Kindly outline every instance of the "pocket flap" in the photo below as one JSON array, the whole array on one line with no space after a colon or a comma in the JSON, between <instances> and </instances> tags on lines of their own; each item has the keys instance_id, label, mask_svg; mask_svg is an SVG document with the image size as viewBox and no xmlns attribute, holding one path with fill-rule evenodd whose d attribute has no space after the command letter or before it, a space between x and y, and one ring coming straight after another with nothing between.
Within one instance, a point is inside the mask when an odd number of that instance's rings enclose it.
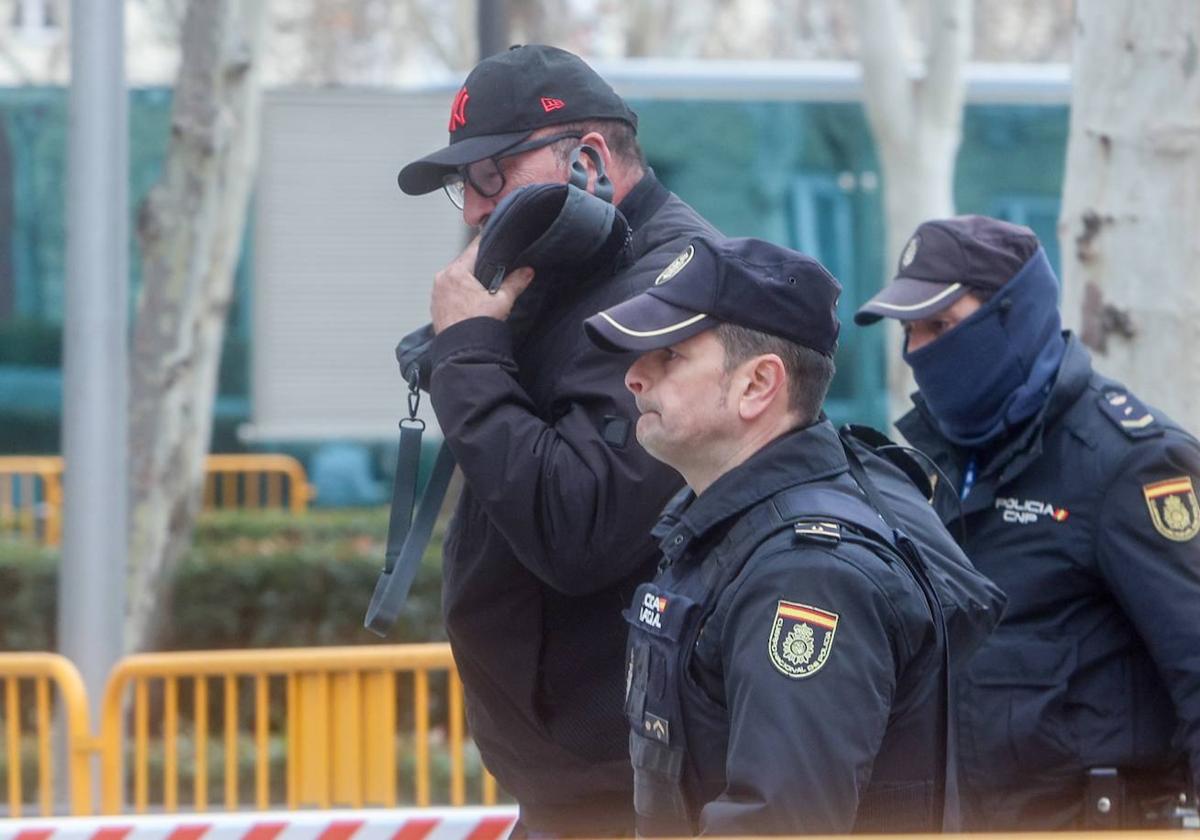
<instances>
[{"instance_id":1,"label":"pocket flap","mask_svg":"<svg viewBox=\"0 0 1200 840\"><path fill-rule=\"evenodd\" d=\"M1062 642L1033 639L999 639L992 637L969 662L968 671L970 681L978 685L1030 686L1064 686L1075 666L1076 658L1074 645Z\"/></svg>"}]
</instances>

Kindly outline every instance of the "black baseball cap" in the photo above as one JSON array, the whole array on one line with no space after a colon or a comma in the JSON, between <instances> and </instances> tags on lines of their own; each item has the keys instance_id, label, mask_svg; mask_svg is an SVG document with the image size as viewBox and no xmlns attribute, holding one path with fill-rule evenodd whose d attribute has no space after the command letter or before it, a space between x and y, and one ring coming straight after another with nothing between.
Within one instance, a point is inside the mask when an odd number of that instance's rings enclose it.
<instances>
[{"instance_id":1,"label":"black baseball cap","mask_svg":"<svg viewBox=\"0 0 1200 840\"><path fill-rule=\"evenodd\" d=\"M454 99L449 114L449 145L405 166L398 175L399 187L407 194L420 195L442 188L444 176L453 173L458 167L496 155L526 139L538 128L592 119L615 119L625 121L636 130L638 117L593 69L575 54L547 45L525 45L488 57L475 66Z\"/></svg>"},{"instance_id":2,"label":"black baseball cap","mask_svg":"<svg viewBox=\"0 0 1200 840\"><path fill-rule=\"evenodd\" d=\"M614 352L632 351L643 352L675 344L722 323L732 323L780 337L830 356L835 352L840 326L835 307L842 287L822 265L811 257L762 240L749 238L721 239L695 238L657 277L653 286L637 296L586 319L584 328L592 341L602 349Z\"/></svg>"},{"instance_id":3,"label":"black baseball cap","mask_svg":"<svg viewBox=\"0 0 1200 840\"><path fill-rule=\"evenodd\" d=\"M964 215L951 218L927 221L919 226L902 251L895 279L855 312L854 320L859 326L871 324L885 317L906 321L924 319L948 307L972 290L994 292L1015 276L1040 248L1036 235L1027 227L980 215Z\"/></svg>"}]
</instances>

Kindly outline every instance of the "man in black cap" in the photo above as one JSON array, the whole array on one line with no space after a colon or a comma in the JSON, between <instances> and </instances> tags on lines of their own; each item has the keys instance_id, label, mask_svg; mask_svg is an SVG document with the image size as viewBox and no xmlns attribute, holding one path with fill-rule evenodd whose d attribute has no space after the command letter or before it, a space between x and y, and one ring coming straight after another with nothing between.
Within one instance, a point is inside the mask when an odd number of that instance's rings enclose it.
<instances>
[{"instance_id":1,"label":"man in black cap","mask_svg":"<svg viewBox=\"0 0 1200 840\"><path fill-rule=\"evenodd\" d=\"M998 629L972 661L958 688L959 760L966 827L977 830L1163 826L1200 771L1200 517L1195 488L1200 472L1200 447L1195 438L1121 385L1094 372L1083 344L1060 326L1057 280L1032 230L991 218L964 215L921 224L901 254L897 278L855 314L859 325L894 317L905 326L904 357L917 379L916 407L896 424L905 437L934 461L949 484L934 499L941 516L979 569L1008 594L1008 609Z\"/></svg>"},{"instance_id":2,"label":"man in black cap","mask_svg":"<svg viewBox=\"0 0 1200 840\"><path fill-rule=\"evenodd\" d=\"M634 403L621 381L626 361L597 352L583 336L582 318L647 288L692 235L714 232L704 220L661 185L647 167L636 139L637 116L579 57L550 46L522 46L485 59L470 73L450 109L448 146L402 168L398 183L409 194L445 189L471 227L485 225L503 200L521 186L569 182L572 153L587 145L595 154L578 158L594 188L603 169L611 180L613 199L633 233L614 261L571 260L571 236L553 271L518 269L492 295L473 274L479 238L436 277L432 298L433 327L431 397L442 430L466 481L444 547L443 609L449 637L464 684L471 732L489 769L521 805L518 833L616 835L632 832L632 779L620 703L625 630L619 607L653 571L657 553L648 532L662 506L680 486L678 477L651 459L631 437Z\"/></svg>"},{"instance_id":3,"label":"man in black cap","mask_svg":"<svg viewBox=\"0 0 1200 840\"><path fill-rule=\"evenodd\" d=\"M688 485L656 529L663 555L658 578L639 587L625 616L631 627L625 680L639 834L647 836L780 834L938 830L953 823L956 797L947 785L947 658L989 630L1000 606L987 582L973 571L910 477L873 449L835 431L820 409L834 372L839 284L819 263L793 251L753 239L695 239L646 292L585 321L590 338L607 351L642 353L627 371L626 384L638 402L637 438L651 454L680 471ZM953 577L974 599L973 634L945 616L957 598L930 581ZM916 466L898 456L900 463L928 487Z\"/></svg>"}]
</instances>

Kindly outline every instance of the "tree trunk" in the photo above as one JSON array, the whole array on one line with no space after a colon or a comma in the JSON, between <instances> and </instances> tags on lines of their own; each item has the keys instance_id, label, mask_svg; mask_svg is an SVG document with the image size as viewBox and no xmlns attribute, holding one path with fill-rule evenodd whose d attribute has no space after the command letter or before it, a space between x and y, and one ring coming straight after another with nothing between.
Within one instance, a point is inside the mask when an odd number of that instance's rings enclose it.
<instances>
[{"instance_id":1,"label":"tree trunk","mask_svg":"<svg viewBox=\"0 0 1200 840\"><path fill-rule=\"evenodd\" d=\"M922 75L913 79L901 34L908 28L898 0L858 0L857 9L860 34L865 106L878 151L883 176L886 241L884 284L890 279L904 244L920 222L954 214L953 174L962 128L962 110L965 93L964 71L971 44L971 0L930 0L928 49ZM897 324L887 319L889 415L895 419L909 407L908 395L914 388L910 370L900 357L901 338Z\"/></svg>"},{"instance_id":2,"label":"tree trunk","mask_svg":"<svg viewBox=\"0 0 1200 840\"><path fill-rule=\"evenodd\" d=\"M151 642L178 561L188 544L201 499L204 461L210 438L220 352L258 153L259 101L258 69L265 19L263 0L190 0L182 29L182 60L174 97L170 143L162 179L146 199L137 221L143 264L131 376L131 520L126 647L142 650Z\"/></svg>"},{"instance_id":3,"label":"tree trunk","mask_svg":"<svg viewBox=\"0 0 1200 840\"><path fill-rule=\"evenodd\" d=\"M1150 4L1121 0L1080 0L1076 11L1070 132L1062 212L1059 228L1064 275L1063 318L1092 350L1101 371L1118 379L1193 432L1200 429L1200 278L1200 7L1194 0L1162 0Z\"/></svg>"}]
</instances>

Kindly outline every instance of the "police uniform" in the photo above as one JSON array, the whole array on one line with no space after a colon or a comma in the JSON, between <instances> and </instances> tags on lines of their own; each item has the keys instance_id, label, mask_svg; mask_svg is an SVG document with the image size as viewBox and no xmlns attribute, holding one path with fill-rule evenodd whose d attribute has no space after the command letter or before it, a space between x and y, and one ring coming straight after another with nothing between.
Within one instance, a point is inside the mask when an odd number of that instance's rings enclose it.
<instances>
[{"instance_id":1,"label":"police uniform","mask_svg":"<svg viewBox=\"0 0 1200 840\"><path fill-rule=\"evenodd\" d=\"M905 438L932 458L964 497L960 507L953 492L938 494L939 511L978 569L996 581L1009 597L1008 609L997 631L973 659L957 691L959 761L966 827L996 829L1080 828L1101 823L1131 827L1156 821L1145 814L1168 810L1186 786L1179 771L1190 765L1193 780L1200 769L1200 512L1195 489L1200 479L1200 443L1157 410L1143 405L1120 384L1094 373L1087 350L1071 335L1054 385L1041 413L986 458L972 463L971 453L945 440L919 394L916 408L897 423ZM1119 769L1125 793L1088 800L1089 769Z\"/></svg>"},{"instance_id":2,"label":"police uniform","mask_svg":"<svg viewBox=\"0 0 1200 840\"><path fill-rule=\"evenodd\" d=\"M656 530L664 557L658 578L639 587L624 617L630 626L625 699L639 835L931 830L958 825L949 670L995 624L1003 596L973 569L927 502L925 475L877 434L836 433L823 417L795 429L796 415L820 414L815 404L778 410L791 391L776 390L757 415L722 400L687 438L657 451L703 491L678 496ZM665 427L675 426L681 407L719 377L711 347L719 341L726 367L732 361L726 332L693 344L688 340L725 324L780 339L832 359L840 326L835 310L840 285L815 259L760 240L695 238L644 293L585 320L587 335L604 350L645 352L625 376L629 387ZM730 442L754 449L728 469L696 472L686 453L717 455ZM702 431L708 421L742 436Z\"/></svg>"},{"instance_id":3,"label":"police uniform","mask_svg":"<svg viewBox=\"0 0 1200 840\"><path fill-rule=\"evenodd\" d=\"M945 649L936 618L916 576L882 534L886 530L874 510L855 518L865 505L837 434L826 421L776 439L697 496L685 495L659 525L664 562L659 577L639 588L625 617L631 626L625 710L630 724L639 833L644 835L788 833L940 829L945 762L938 750L945 730ZM909 520L920 543L925 532L945 534L929 507L909 483L906 491L927 513ZM908 480L873 461L871 471L900 487Z\"/></svg>"}]
</instances>

